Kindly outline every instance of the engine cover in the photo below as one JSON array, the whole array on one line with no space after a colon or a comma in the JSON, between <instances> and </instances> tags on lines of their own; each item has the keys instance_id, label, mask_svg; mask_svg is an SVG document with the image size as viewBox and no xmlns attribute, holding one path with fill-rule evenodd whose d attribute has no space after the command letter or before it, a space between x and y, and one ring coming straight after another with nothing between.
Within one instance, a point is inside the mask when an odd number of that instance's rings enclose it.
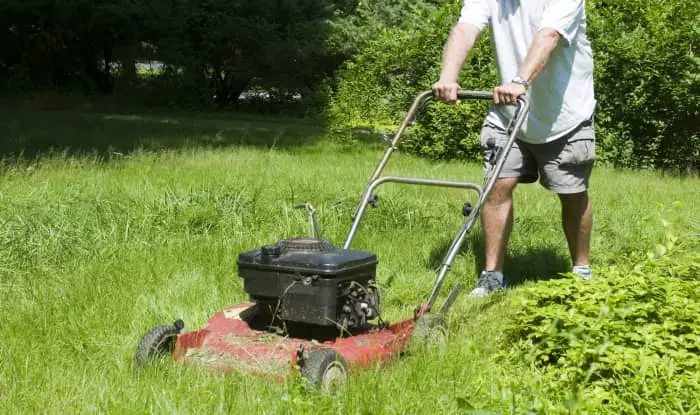
<instances>
[{"instance_id":1,"label":"engine cover","mask_svg":"<svg viewBox=\"0 0 700 415\"><path fill-rule=\"evenodd\" d=\"M331 242L319 239L298 238L279 242L258 249L240 254L238 260L239 275L244 281L244 288L254 302L268 305L274 312L274 317L287 321L324 326L342 326L355 329L379 314L378 293L373 285L376 274L377 256L368 252L336 248Z\"/></svg>"}]
</instances>

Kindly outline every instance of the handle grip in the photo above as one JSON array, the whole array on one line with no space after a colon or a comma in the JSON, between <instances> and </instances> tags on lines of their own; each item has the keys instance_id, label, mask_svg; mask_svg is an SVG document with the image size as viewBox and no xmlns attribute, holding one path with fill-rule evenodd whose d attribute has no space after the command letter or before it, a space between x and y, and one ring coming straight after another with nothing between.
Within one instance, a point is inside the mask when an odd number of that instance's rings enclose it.
<instances>
[{"instance_id":1,"label":"handle grip","mask_svg":"<svg viewBox=\"0 0 700 415\"><path fill-rule=\"evenodd\" d=\"M421 93L416 97L405 118L391 142L392 147L396 147L406 128L413 123L416 116L424 107L427 103L435 98L432 89ZM460 89L457 94L458 98L462 100L493 100L494 96L493 91L477 91ZM519 116L525 116L529 108L529 104L528 100L524 95L517 99L517 108L515 118ZM513 122L517 121L514 119Z\"/></svg>"},{"instance_id":2,"label":"handle grip","mask_svg":"<svg viewBox=\"0 0 700 415\"><path fill-rule=\"evenodd\" d=\"M475 99L488 100L492 100L494 96L494 93L490 91L475 91L460 89L457 93L458 99L464 100Z\"/></svg>"}]
</instances>

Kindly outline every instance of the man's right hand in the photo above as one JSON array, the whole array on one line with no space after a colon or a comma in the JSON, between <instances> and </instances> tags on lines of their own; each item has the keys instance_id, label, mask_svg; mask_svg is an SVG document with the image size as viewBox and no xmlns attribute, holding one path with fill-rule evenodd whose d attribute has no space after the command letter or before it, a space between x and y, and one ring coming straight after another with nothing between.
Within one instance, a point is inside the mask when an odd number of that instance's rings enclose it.
<instances>
[{"instance_id":1,"label":"man's right hand","mask_svg":"<svg viewBox=\"0 0 700 415\"><path fill-rule=\"evenodd\" d=\"M432 90L435 98L445 102L452 103L457 103L458 99L457 92L461 89L460 85L456 82L451 82L439 81L433 85Z\"/></svg>"}]
</instances>

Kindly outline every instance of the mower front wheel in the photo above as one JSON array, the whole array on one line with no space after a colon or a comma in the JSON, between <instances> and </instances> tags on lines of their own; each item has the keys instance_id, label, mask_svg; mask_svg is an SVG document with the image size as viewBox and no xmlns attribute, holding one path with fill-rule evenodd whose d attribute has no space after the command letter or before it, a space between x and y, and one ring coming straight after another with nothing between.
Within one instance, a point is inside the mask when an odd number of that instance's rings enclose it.
<instances>
[{"instance_id":1,"label":"mower front wheel","mask_svg":"<svg viewBox=\"0 0 700 415\"><path fill-rule=\"evenodd\" d=\"M301 366L301 375L309 381L312 385L321 389L325 392L331 392L341 387L347 382L348 376L348 370L347 365L342 356L332 349L325 348L311 349L305 354L303 362Z\"/></svg>"},{"instance_id":2,"label":"mower front wheel","mask_svg":"<svg viewBox=\"0 0 700 415\"><path fill-rule=\"evenodd\" d=\"M138 369L143 368L152 363L155 359L163 356L173 351L177 337L185 326L183 320L177 320L173 325L164 325L158 326L152 329L143 336L138 346L134 359L134 366Z\"/></svg>"}]
</instances>

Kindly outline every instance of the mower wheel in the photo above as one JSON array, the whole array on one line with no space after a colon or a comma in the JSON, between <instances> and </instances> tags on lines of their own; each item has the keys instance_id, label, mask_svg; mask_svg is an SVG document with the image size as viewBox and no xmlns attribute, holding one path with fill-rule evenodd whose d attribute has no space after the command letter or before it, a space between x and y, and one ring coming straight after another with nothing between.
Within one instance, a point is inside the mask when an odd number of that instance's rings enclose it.
<instances>
[{"instance_id":1,"label":"mower wheel","mask_svg":"<svg viewBox=\"0 0 700 415\"><path fill-rule=\"evenodd\" d=\"M430 350L443 350L447 343L448 337L447 326L444 315L438 314L424 314L415 321L410 343L411 348L426 348Z\"/></svg>"},{"instance_id":2,"label":"mower wheel","mask_svg":"<svg viewBox=\"0 0 700 415\"><path fill-rule=\"evenodd\" d=\"M178 320L172 325L163 325L155 327L143 336L138 346L134 359L134 366L137 368L143 368L152 363L155 359L173 351L177 337L184 327L184 321Z\"/></svg>"},{"instance_id":3,"label":"mower wheel","mask_svg":"<svg viewBox=\"0 0 700 415\"><path fill-rule=\"evenodd\" d=\"M321 389L325 392L332 392L345 384L348 378L348 370L347 365L342 356L332 349L324 348L312 349L305 353L303 363L301 366L301 373L312 385Z\"/></svg>"}]
</instances>

